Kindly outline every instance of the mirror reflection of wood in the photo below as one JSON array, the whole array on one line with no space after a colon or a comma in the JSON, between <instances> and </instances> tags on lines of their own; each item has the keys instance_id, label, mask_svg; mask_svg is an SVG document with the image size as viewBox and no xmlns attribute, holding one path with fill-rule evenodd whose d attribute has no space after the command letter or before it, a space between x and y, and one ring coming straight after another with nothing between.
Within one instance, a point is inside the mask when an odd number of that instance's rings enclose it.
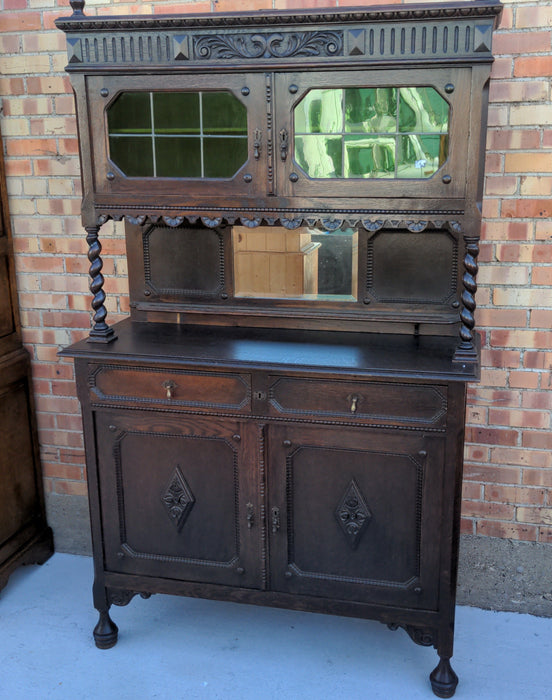
<instances>
[{"instance_id":1,"label":"mirror reflection of wood","mask_svg":"<svg viewBox=\"0 0 552 700\"><path fill-rule=\"evenodd\" d=\"M252 229L242 226L234 226L232 234L235 288L235 297L267 298L356 301L357 297L358 275L358 233L351 228L334 232L320 231L306 227L292 231L276 226Z\"/></svg>"}]
</instances>

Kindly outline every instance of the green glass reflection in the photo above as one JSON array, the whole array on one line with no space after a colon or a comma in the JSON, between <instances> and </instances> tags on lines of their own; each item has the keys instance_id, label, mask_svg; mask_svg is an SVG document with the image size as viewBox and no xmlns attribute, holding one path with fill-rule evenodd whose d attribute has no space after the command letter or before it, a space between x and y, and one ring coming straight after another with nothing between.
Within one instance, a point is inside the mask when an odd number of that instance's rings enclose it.
<instances>
[{"instance_id":1,"label":"green glass reflection","mask_svg":"<svg viewBox=\"0 0 552 700\"><path fill-rule=\"evenodd\" d=\"M156 157L156 177L201 177L201 143L199 138L189 137L163 137L156 139L155 143Z\"/></svg>"},{"instance_id":2,"label":"green glass reflection","mask_svg":"<svg viewBox=\"0 0 552 700\"><path fill-rule=\"evenodd\" d=\"M343 178L343 165L342 138L338 136L314 135L305 135L295 137L295 158L300 167L312 178Z\"/></svg>"},{"instance_id":3,"label":"green glass reflection","mask_svg":"<svg viewBox=\"0 0 552 700\"><path fill-rule=\"evenodd\" d=\"M294 155L297 163L310 178L430 178L448 158L449 103L432 87L402 87L383 86L377 87L318 89L309 91L294 109L295 138Z\"/></svg>"},{"instance_id":4,"label":"green glass reflection","mask_svg":"<svg viewBox=\"0 0 552 700\"><path fill-rule=\"evenodd\" d=\"M109 143L111 160L119 167L122 172L131 177L150 177L154 175L153 155L152 142L147 136L143 137L139 136L109 136Z\"/></svg>"},{"instance_id":5,"label":"green glass reflection","mask_svg":"<svg viewBox=\"0 0 552 700\"><path fill-rule=\"evenodd\" d=\"M235 97L231 94L226 92L217 92L209 93L207 92L202 94L203 133L211 135L217 134L224 135L247 135L247 114L245 106Z\"/></svg>"},{"instance_id":6,"label":"green glass reflection","mask_svg":"<svg viewBox=\"0 0 552 700\"><path fill-rule=\"evenodd\" d=\"M400 88L399 121L399 132L444 133L448 132L449 104L433 88L425 87Z\"/></svg>"},{"instance_id":7,"label":"green glass reflection","mask_svg":"<svg viewBox=\"0 0 552 700\"><path fill-rule=\"evenodd\" d=\"M385 87L383 88L354 88L345 90L345 131L355 133L389 133L396 132L397 128L396 118L397 112L397 89Z\"/></svg>"},{"instance_id":8,"label":"green glass reflection","mask_svg":"<svg viewBox=\"0 0 552 700\"><path fill-rule=\"evenodd\" d=\"M200 98L199 93L187 92L175 93L165 92L153 93L154 126L155 134L200 134Z\"/></svg>"},{"instance_id":9,"label":"green glass reflection","mask_svg":"<svg viewBox=\"0 0 552 700\"><path fill-rule=\"evenodd\" d=\"M395 136L390 136L378 135L374 136L345 136L345 167L344 177L351 178L395 178Z\"/></svg>"},{"instance_id":10,"label":"green glass reflection","mask_svg":"<svg viewBox=\"0 0 552 700\"><path fill-rule=\"evenodd\" d=\"M109 134L138 133L149 133L151 130L151 118L150 93L144 92L128 92L120 94L113 103L107 108L108 130Z\"/></svg>"},{"instance_id":11,"label":"green glass reflection","mask_svg":"<svg viewBox=\"0 0 552 700\"><path fill-rule=\"evenodd\" d=\"M339 133L343 132L343 91L334 89L317 89L309 92L297 106L294 113L295 119L295 134Z\"/></svg>"},{"instance_id":12,"label":"green glass reflection","mask_svg":"<svg viewBox=\"0 0 552 700\"><path fill-rule=\"evenodd\" d=\"M400 137L400 155L398 159L398 176L402 178L427 178L434 174L445 161L448 153L448 135L426 135L412 134Z\"/></svg>"},{"instance_id":13,"label":"green glass reflection","mask_svg":"<svg viewBox=\"0 0 552 700\"><path fill-rule=\"evenodd\" d=\"M219 178L225 178L232 177L244 163L247 159L247 138L204 137L203 144L204 177Z\"/></svg>"}]
</instances>

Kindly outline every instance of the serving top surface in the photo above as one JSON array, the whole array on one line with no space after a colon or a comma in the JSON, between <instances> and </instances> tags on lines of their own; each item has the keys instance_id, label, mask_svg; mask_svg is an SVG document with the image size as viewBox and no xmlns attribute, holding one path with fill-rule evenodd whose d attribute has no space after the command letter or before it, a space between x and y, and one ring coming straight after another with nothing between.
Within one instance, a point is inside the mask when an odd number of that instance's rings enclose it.
<instances>
[{"instance_id":1,"label":"serving top surface","mask_svg":"<svg viewBox=\"0 0 552 700\"><path fill-rule=\"evenodd\" d=\"M59 353L63 356L109 361L146 361L153 364L171 364L215 368L230 367L322 373L330 371L367 376L386 376L451 381L476 381L478 376L478 363L472 363L465 365L452 362L457 339L453 337L419 337L385 334L347 333L241 328L187 326L174 324L133 322L128 319L114 326L118 339L107 345L90 343L84 339Z\"/></svg>"}]
</instances>

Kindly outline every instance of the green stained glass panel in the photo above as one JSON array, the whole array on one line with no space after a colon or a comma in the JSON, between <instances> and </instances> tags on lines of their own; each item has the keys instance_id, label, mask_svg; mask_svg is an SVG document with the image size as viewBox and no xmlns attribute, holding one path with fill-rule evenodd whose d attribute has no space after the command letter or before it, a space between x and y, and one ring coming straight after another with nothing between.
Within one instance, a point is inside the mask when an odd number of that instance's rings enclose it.
<instances>
[{"instance_id":1,"label":"green stained glass panel","mask_svg":"<svg viewBox=\"0 0 552 700\"><path fill-rule=\"evenodd\" d=\"M297 106L294 112L296 134L312 134L323 133L328 134L341 133L343 129L343 90L339 89L310 90Z\"/></svg>"},{"instance_id":2,"label":"green stained glass panel","mask_svg":"<svg viewBox=\"0 0 552 700\"><path fill-rule=\"evenodd\" d=\"M199 138L193 137L160 137L155 140L157 177L201 177L201 143Z\"/></svg>"},{"instance_id":3,"label":"green stained glass panel","mask_svg":"<svg viewBox=\"0 0 552 700\"><path fill-rule=\"evenodd\" d=\"M398 177L405 178L427 178L432 176L446 160L448 149L448 137L444 135L424 135L412 134L399 137L400 147L397 168Z\"/></svg>"},{"instance_id":4,"label":"green stained glass panel","mask_svg":"<svg viewBox=\"0 0 552 700\"><path fill-rule=\"evenodd\" d=\"M295 158L303 170L312 178L343 178L342 136L309 135L295 137Z\"/></svg>"},{"instance_id":5,"label":"green stained glass panel","mask_svg":"<svg viewBox=\"0 0 552 700\"><path fill-rule=\"evenodd\" d=\"M345 96L345 131L353 133L394 133L397 129L396 115L397 111L397 89L384 87L382 88L351 88L344 90Z\"/></svg>"},{"instance_id":6,"label":"green stained glass panel","mask_svg":"<svg viewBox=\"0 0 552 700\"><path fill-rule=\"evenodd\" d=\"M353 135L345 137L345 171L344 176L350 178L395 178L396 137L392 135L366 135L360 136Z\"/></svg>"},{"instance_id":7,"label":"green stained glass panel","mask_svg":"<svg viewBox=\"0 0 552 700\"><path fill-rule=\"evenodd\" d=\"M399 132L433 133L448 133L449 106L445 99L440 96L435 89L428 87L400 88L399 115Z\"/></svg>"},{"instance_id":8,"label":"green stained glass panel","mask_svg":"<svg viewBox=\"0 0 552 700\"><path fill-rule=\"evenodd\" d=\"M203 92L202 97L203 133L207 135L247 135L247 114L246 107L234 96L227 92Z\"/></svg>"},{"instance_id":9,"label":"green stained glass panel","mask_svg":"<svg viewBox=\"0 0 552 700\"><path fill-rule=\"evenodd\" d=\"M227 178L232 177L247 160L247 137L232 138L215 137L204 137L203 142L204 177L219 178Z\"/></svg>"},{"instance_id":10,"label":"green stained glass panel","mask_svg":"<svg viewBox=\"0 0 552 700\"><path fill-rule=\"evenodd\" d=\"M199 92L182 92L178 93L166 92L153 93L154 134L200 134L200 103Z\"/></svg>"},{"instance_id":11,"label":"green stained glass panel","mask_svg":"<svg viewBox=\"0 0 552 700\"><path fill-rule=\"evenodd\" d=\"M109 137L110 156L111 160L115 163L124 174L130 177L135 176L149 177L154 176L152 144L151 139L147 136L118 136L114 135Z\"/></svg>"},{"instance_id":12,"label":"green stained glass panel","mask_svg":"<svg viewBox=\"0 0 552 700\"><path fill-rule=\"evenodd\" d=\"M107 108L108 131L110 135L114 134L133 133L151 133L151 127L150 92L127 92L119 95L113 103Z\"/></svg>"}]
</instances>

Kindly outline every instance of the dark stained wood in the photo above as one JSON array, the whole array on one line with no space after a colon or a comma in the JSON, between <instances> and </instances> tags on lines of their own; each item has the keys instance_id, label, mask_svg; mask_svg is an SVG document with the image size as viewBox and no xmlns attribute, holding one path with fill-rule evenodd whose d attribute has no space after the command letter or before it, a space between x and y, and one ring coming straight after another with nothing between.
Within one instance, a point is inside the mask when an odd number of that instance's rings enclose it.
<instances>
[{"instance_id":1,"label":"dark stained wood","mask_svg":"<svg viewBox=\"0 0 552 700\"><path fill-rule=\"evenodd\" d=\"M31 382L31 369L28 354L21 344L9 216L3 156L3 148L0 148L0 362L0 435L2 447L0 451L0 589L5 586L11 573L21 564L42 563L53 553L52 533L46 523L41 469L35 421Z\"/></svg>"},{"instance_id":2,"label":"dark stained wood","mask_svg":"<svg viewBox=\"0 0 552 700\"><path fill-rule=\"evenodd\" d=\"M136 594L169 593L372 618L405 630L416 643L436 648L440 661L430 678L435 695L451 698L459 681L451 668L461 493L466 384L479 378L479 348L474 319L485 127L492 30L501 6L493 1L315 11L87 18L76 0L72 17L57 22L68 35L69 68L77 101L84 194L82 214L88 236L94 326L90 337L60 353L75 358L78 393L83 413L95 567L94 604L100 614L93 638L100 649L115 645L118 631L109 614L111 604L126 605ZM449 134L438 143L449 155L438 171L428 178L308 178L295 162L293 109L311 88L430 86L450 107ZM227 91L247 109L247 155L241 168L228 179L126 177L110 159L106 111L124 91L156 91ZM357 231L349 291L320 293L316 255L291 284L297 298L285 288L279 299L257 268L270 269L270 252L302 254L321 245L326 232L342 228ZM99 230L109 218L125 220L132 316L111 328L106 321ZM261 232L256 262L246 261L252 283L243 279L233 240L251 228ZM280 290L287 272L274 272Z\"/></svg>"}]
</instances>

